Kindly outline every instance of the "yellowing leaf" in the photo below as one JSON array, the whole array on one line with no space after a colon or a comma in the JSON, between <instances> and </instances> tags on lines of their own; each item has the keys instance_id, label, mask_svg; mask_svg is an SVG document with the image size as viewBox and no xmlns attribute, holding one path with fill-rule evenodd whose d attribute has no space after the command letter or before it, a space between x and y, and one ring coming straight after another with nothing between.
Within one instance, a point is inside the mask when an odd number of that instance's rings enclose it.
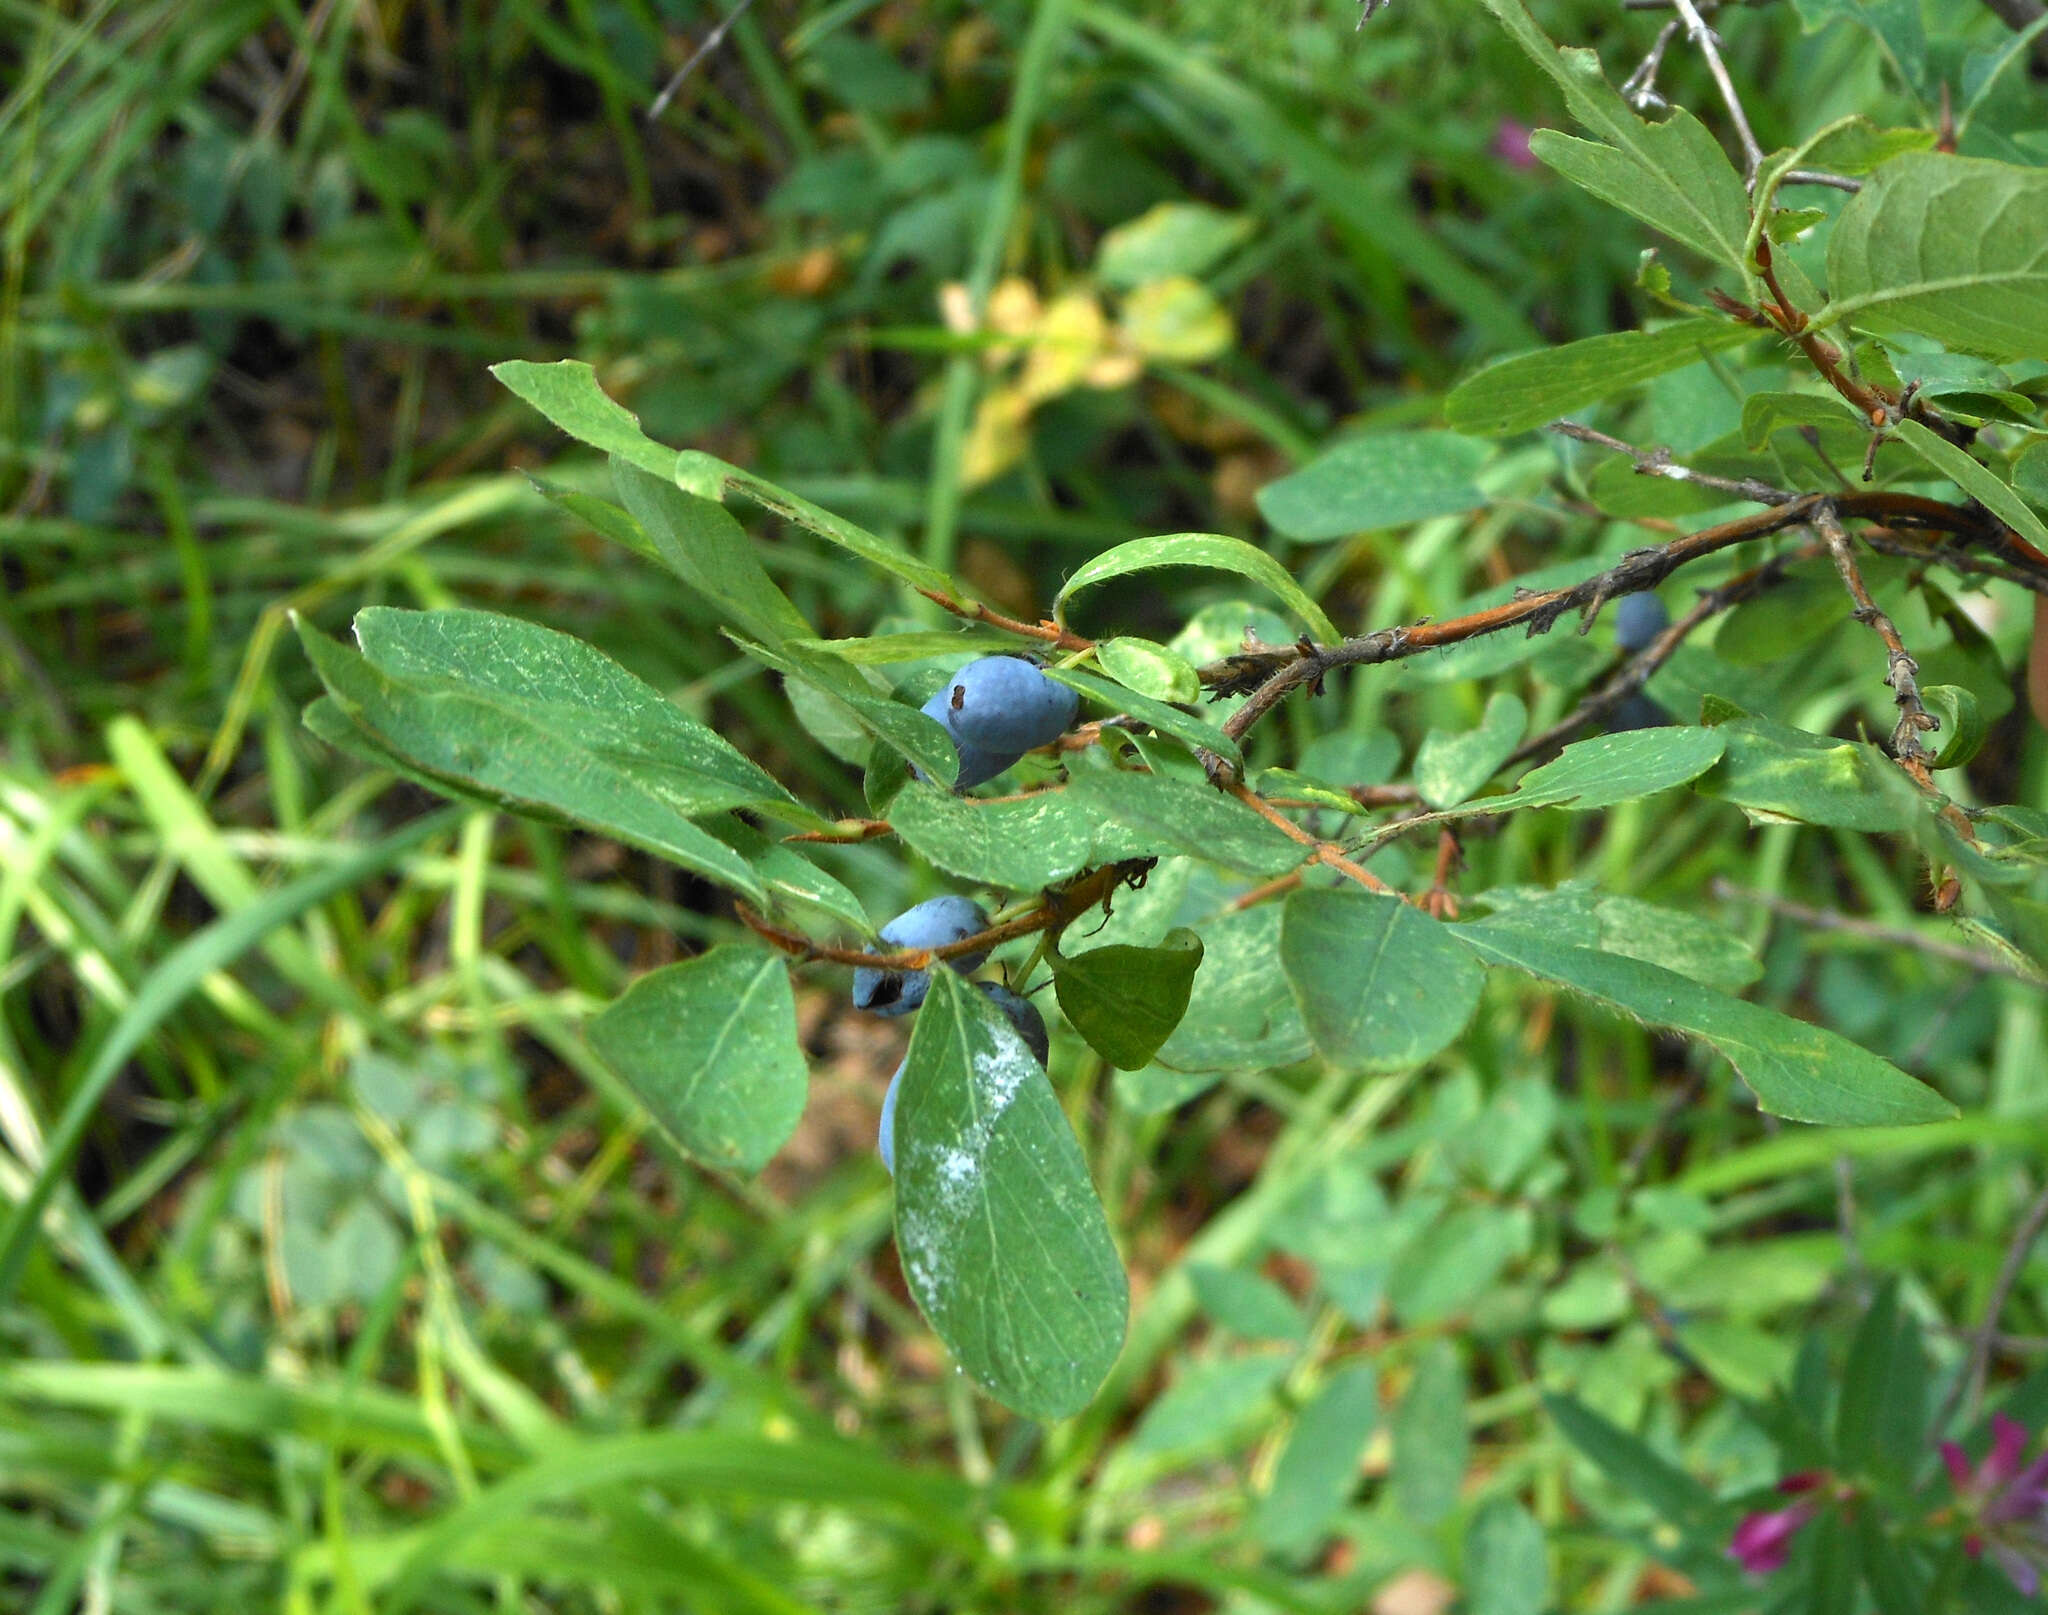
<instances>
[{"instance_id":1,"label":"yellowing leaf","mask_svg":"<svg viewBox=\"0 0 2048 1615\"><path fill-rule=\"evenodd\" d=\"M1170 276L1138 288L1124 300L1120 322L1123 333L1132 346L1149 359L1187 363L1213 359L1230 348L1235 334L1229 314L1200 283L1187 276Z\"/></svg>"}]
</instances>

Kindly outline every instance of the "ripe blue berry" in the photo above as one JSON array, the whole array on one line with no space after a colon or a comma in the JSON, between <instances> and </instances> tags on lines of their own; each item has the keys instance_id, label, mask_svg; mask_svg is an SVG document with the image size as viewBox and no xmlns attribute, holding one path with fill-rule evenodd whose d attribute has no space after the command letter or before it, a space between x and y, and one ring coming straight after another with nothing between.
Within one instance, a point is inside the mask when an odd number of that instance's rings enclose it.
<instances>
[{"instance_id":1,"label":"ripe blue berry","mask_svg":"<svg viewBox=\"0 0 2048 1615\"><path fill-rule=\"evenodd\" d=\"M878 1133L878 1152L885 1167L893 1176L894 1145L893 1140L893 1126L899 1090L908 1060L898 1066L890 1081L881 1110Z\"/></svg>"},{"instance_id":2,"label":"ripe blue berry","mask_svg":"<svg viewBox=\"0 0 2048 1615\"><path fill-rule=\"evenodd\" d=\"M997 982L979 983L980 988L997 1007L1002 1010L1041 1067L1047 1063L1049 1052L1049 1033L1042 1015L1030 1001Z\"/></svg>"},{"instance_id":3,"label":"ripe blue berry","mask_svg":"<svg viewBox=\"0 0 2048 1615\"><path fill-rule=\"evenodd\" d=\"M1673 723L1672 715L1658 703L1638 691L1621 702L1610 718L1607 726L1608 732L1617 733L1666 726Z\"/></svg>"},{"instance_id":4,"label":"ripe blue berry","mask_svg":"<svg viewBox=\"0 0 2048 1615\"><path fill-rule=\"evenodd\" d=\"M944 727L954 742L960 761L958 776L954 784L955 791L964 790L1001 774L1017 761L1022 751L1014 753L987 752L967 744L954 732L949 704L951 689L950 685L935 693L920 709ZM922 770L913 770L922 778Z\"/></svg>"},{"instance_id":5,"label":"ripe blue berry","mask_svg":"<svg viewBox=\"0 0 2048 1615\"><path fill-rule=\"evenodd\" d=\"M943 711L935 714L960 746L993 756L1018 754L1053 741L1075 722L1079 698L1073 690L1047 677L1035 664L1016 656L998 655L978 659L957 670L938 694Z\"/></svg>"},{"instance_id":6,"label":"ripe blue berry","mask_svg":"<svg viewBox=\"0 0 2048 1615\"><path fill-rule=\"evenodd\" d=\"M1638 593L1625 596L1615 605L1615 635L1618 648L1632 653L1646 649L1669 625L1669 615L1663 601L1653 593Z\"/></svg>"},{"instance_id":7,"label":"ripe blue berry","mask_svg":"<svg viewBox=\"0 0 2048 1615\"><path fill-rule=\"evenodd\" d=\"M956 942L988 928L988 918L982 907L963 897L947 896L928 900L899 915L880 930L880 941L898 949L934 948ZM851 997L855 1007L891 1018L914 1011L924 1000L929 988L929 975L925 971L893 972L870 967L856 967ZM963 973L978 967L986 957L985 953L971 953L949 961Z\"/></svg>"}]
</instances>

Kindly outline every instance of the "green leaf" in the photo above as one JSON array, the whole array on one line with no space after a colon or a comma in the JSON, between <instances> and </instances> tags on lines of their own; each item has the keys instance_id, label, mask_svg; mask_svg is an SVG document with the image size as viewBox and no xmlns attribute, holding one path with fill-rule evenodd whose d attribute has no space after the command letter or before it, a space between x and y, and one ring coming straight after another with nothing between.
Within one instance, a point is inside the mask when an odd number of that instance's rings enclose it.
<instances>
[{"instance_id":1,"label":"green leaf","mask_svg":"<svg viewBox=\"0 0 2048 1615\"><path fill-rule=\"evenodd\" d=\"M1033 1418L1060 1419L1084 1408L1114 1363L1125 1335L1128 1301L1125 1276L1081 1151L1043 1069L996 1007L948 968L936 968L910 1042L895 1119L897 1241L910 1292L965 1371L1006 1406Z\"/></svg>"},{"instance_id":2,"label":"green leaf","mask_svg":"<svg viewBox=\"0 0 2048 1615\"><path fill-rule=\"evenodd\" d=\"M1426 803L1437 808L1452 806L1471 796L1497 772L1520 742L1526 729L1527 709L1515 694L1498 690L1489 696L1480 724L1473 730L1458 733L1432 729L1420 745L1413 766L1414 780Z\"/></svg>"},{"instance_id":3,"label":"green leaf","mask_svg":"<svg viewBox=\"0 0 2048 1615\"><path fill-rule=\"evenodd\" d=\"M1194 667L1184 658L1166 646L1137 636L1121 636L1097 643L1095 655L1104 672L1121 685L1144 696L1163 702L1194 702L1201 698L1201 686Z\"/></svg>"},{"instance_id":4,"label":"green leaf","mask_svg":"<svg viewBox=\"0 0 2048 1615\"><path fill-rule=\"evenodd\" d=\"M567 634L526 621L482 611L451 609L425 611L367 606L354 619L354 633L364 657L388 678L424 692L443 691L516 712L533 726L574 734L581 746L657 782L667 798L694 814L734 807L795 807L789 792L743 753L596 648ZM807 812L798 815L808 828L819 822Z\"/></svg>"},{"instance_id":5,"label":"green leaf","mask_svg":"<svg viewBox=\"0 0 2048 1615\"><path fill-rule=\"evenodd\" d=\"M1932 1089L1837 1034L1744 1000L1724 996L1656 965L1607 952L1553 942L1524 931L1494 926L1455 926L1448 931L1490 963L1509 966L1567 988L1653 1025L1671 1027L1701 1038L1721 1052L1756 1095L1763 1110L1789 1119L1836 1125L1905 1125L1953 1117L1956 1108Z\"/></svg>"},{"instance_id":6,"label":"green leaf","mask_svg":"<svg viewBox=\"0 0 2048 1615\"><path fill-rule=\"evenodd\" d=\"M1543 1529L1533 1516L1513 1498L1495 1497L1482 1508L1467 1529L1464 1544L1464 1575L1468 1615L1539 1615L1550 1606L1551 1582L1547 1542Z\"/></svg>"},{"instance_id":7,"label":"green leaf","mask_svg":"<svg viewBox=\"0 0 2048 1615\"><path fill-rule=\"evenodd\" d=\"M1221 1359L1189 1368L1156 1400L1149 1405L1126 1449L1146 1457L1161 1457L1210 1448L1244 1426L1269 1404L1272 1391L1292 1360L1287 1353L1268 1352Z\"/></svg>"},{"instance_id":8,"label":"green leaf","mask_svg":"<svg viewBox=\"0 0 2048 1615\"><path fill-rule=\"evenodd\" d=\"M1844 1368L1834 1427L1836 1457L1844 1473L1876 1476L1896 1486L1908 1483L1927 1444L1927 1363L1914 1318L1898 1308L1895 1280L1878 1289L1859 1326Z\"/></svg>"},{"instance_id":9,"label":"green leaf","mask_svg":"<svg viewBox=\"0 0 2048 1615\"><path fill-rule=\"evenodd\" d=\"M613 478L625 504L665 564L721 616L748 635L773 646L785 640L812 636L815 630L768 575L744 529L718 503L678 489L671 481L649 475L626 459L614 457Z\"/></svg>"},{"instance_id":10,"label":"green leaf","mask_svg":"<svg viewBox=\"0 0 2048 1615\"><path fill-rule=\"evenodd\" d=\"M1053 956L1058 1005L1074 1028L1110 1064L1126 1071L1146 1067L1186 1013L1192 984L1203 957L1203 942L1193 930L1176 928L1159 947L1105 946L1069 957Z\"/></svg>"},{"instance_id":11,"label":"green leaf","mask_svg":"<svg viewBox=\"0 0 2048 1615\"><path fill-rule=\"evenodd\" d=\"M889 806L889 822L901 840L937 867L962 878L1016 892L1034 892L1096 865L1171 850L1173 843L1105 818L1067 788L1038 791L1022 797L985 800L959 796L929 783L913 780L905 785Z\"/></svg>"},{"instance_id":12,"label":"green leaf","mask_svg":"<svg viewBox=\"0 0 2048 1615\"><path fill-rule=\"evenodd\" d=\"M774 841L730 815L709 821L705 827L747 861L766 889L772 915L785 916L793 909L829 920L832 927L871 935L871 927L863 905L850 889L792 846Z\"/></svg>"},{"instance_id":13,"label":"green leaf","mask_svg":"<svg viewBox=\"0 0 2048 1615\"><path fill-rule=\"evenodd\" d=\"M1133 717L1159 733L1177 738L1190 746L1215 752L1236 766L1242 766L1242 750L1218 725L1083 669L1054 666L1044 669L1048 677L1073 689L1113 712Z\"/></svg>"},{"instance_id":14,"label":"green leaf","mask_svg":"<svg viewBox=\"0 0 2048 1615\"><path fill-rule=\"evenodd\" d=\"M737 854L691 821L691 815L736 803L729 779L698 777L635 752L636 739L662 732L635 730L629 722L599 736L601 750L585 744L573 707L529 711L486 689L474 693L438 680L420 686L402 682L300 622L300 640L338 708L380 749L389 752L423 775L513 810L561 817L672 860L755 901L766 901L759 879Z\"/></svg>"},{"instance_id":15,"label":"green leaf","mask_svg":"<svg viewBox=\"0 0 2048 1615\"><path fill-rule=\"evenodd\" d=\"M1333 642L1340 637L1333 624L1276 559L1242 540L1218 534L1185 533L1127 541L1092 558L1073 573L1061 590L1054 607L1063 619L1066 603L1083 590L1104 581L1162 567L1185 566L1228 571L1260 583L1288 606L1319 642Z\"/></svg>"},{"instance_id":16,"label":"green leaf","mask_svg":"<svg viewBox=\"0 0 2048 1615\"><path fill-rule=\"evenodd\" d=\"M1900 771L1872 744L1840 741L1760 718L1741 718L1719 725L1713 732L1725 736L1726 748L1721 764L1694 785L1699 794L1735 803L1754 814L1793 821L1867 831L1894 832L1909 828L1920 810L1918 796Z\"/></svg>"},{"instance_id":17,"label":"green leaf","mask_svg":"<svg viewBox=\"0 0 2048 1615\"><path fill-rule=\"evenodd\" d=\"M959 773L959 753L951 739L937 722L907 703L893 700L826 655L801 650L793 641L774 649L733 636L735 641L748 655L785 675L817 704L862 731L934 779L954 781Z\"/></svg>"},{"instance_id":18,"label":"green leaf","mask_svg":"<svg viewBox=\"0 0 2048 1615\"><path fill-rule=\"evenodd\" d=\"M1308 1326L1296 1304L1278 1285L1260 1275L1206 1263L1192 1263L1185 1270L1201 1310L1222 1327L1249 1340L1306 1341Z\"/></svg>"},{"instance_id":19,"label":"green leaf","mask_svg":"<svg viewBox=\"0 0 2048 1615\"><path fill-rule=\"evenodd\" d=\"M1561 1395L1545 1395L1544 1406L1565 1437L1623 1493L1641 1499L1667 1521L1694 1536L1712 1530L1723 1512L1711 1492L1689 1475L1665 1460L1639 1439L1574 1398Z\"/></svg>"},{"instance_id":20,"label":"green leaf","mask_svg":"<svg viewBox=\"0 0 2048 1615\"><path fill-rule=\"evenodd\" d=\"M1491 454L1487 444L1451 431L1378 432L1341 441L1303 468L1262 487L1256 497L1260 512L1276 530L1300 542L1319 542L1474 509L1486 502L1473 477Z\"/></svg>"},{"instance_id":21,"label":"green leaf","mask_svg":"<svg viewBox=\"0 0 2048 1615\"><path fill-rule=\"evenodd\" d=\"M1011 635L968 628L925 630L838 639L802 638L791 641L793 650L829 657L857 666L883 666L916 662L942 656L1015 652L1019 641Z\"/></svg>"},{"instance_id":22,"label":"green leaf","mask_svg":"<svg viewBox=\"0 0 2048 1615\"><path fill-rule=\"evenodd\" d=\"M1528 1208L1475 1203L1455 1209L1409 1243L1396 1260L1388 1282L1388 1301L1403 1325L1417 1327L1443 1322L1473 1305L1494 1288L1503 1270L1529 1252L1533 1229Z\"/></svg>"},{"instance_id":23,"label":"green leaf","mask_svg":"<svg viewBox=\"0 0 2048 1615\"><path fill-rule=\"evenodd\" d=\"M1445 419L1455 431L1483 436L1500 436L1538 428L1559 417L1704 358L1707 354L1741 345L1755 337L1752 330L1725 319L1701 316L1649 330L1629 331L1598 336L1502 360L1474 374L1454 388L1445 400Z\"/></svg>"},{"instance_id":24,"label":"green leaf","mask_svg":"<svg viewBox=\"0 0 2048 1615\"><path fill-rule=\"evenodd\" d=\"M684 489L717 498L736 490L779 516L856 555L876 570L891 574L912 587L958 597L960 588L947 574L916 558L910 551L875 534L754 473L699 451L684 451L677 457L673 479Z\"/></svg>"},{"instance_id":25,"label":"green leaf","mask_svg":"<svg viewBox=\"0 0 2048 1615\"><path fill-rule=\"evenodd\" d=\"M1399 1509L1414 1524L1428 1527L1443 1520L1456 1508L1469 1453L1464 1376L1455 1345L1439 1339L1425 1349L1393 1421L1392 1493Z\"/></svg>"},{"instance_id":26,"label":"green leaf","mask_svg":"<svg viewBox=\"0 0 2048 1615\"><path fill-rule=\"evenodd\" d=\"M1739 179L1716 140L1694 116L1681 107L1656 126L1638 119L1614 96L1619 116L1585 120L1614 127L1628 144L1624 149L1539 128L1530 138L1530 149L1540 160L1574 184L1707 257L1740 270L1748 210ZM1585 76L1612 97L1613 91L1590 68ZM1519 0L1487 0L1499 12ZM1559 56L1591 55L1591 51L1559 51ZM1620 116L1633 120L1633 130L1619 124Z\"/></svg>"},{"instance_id":27,"label":"green leaf","mask_svg":"<svg viewBox=\"0 0 2048 1615\"><path fill-rule=\"evenodd\" d=\"M1604 951L1643 960L1722 992L1738 992L1762 975L1762 964L1737 933L1698 916L1624 896L1609 896L1598 902L1599 946Z\"/></svg>"},{"instance_id":28,"label":"green leaf","mask_svg":"<svg viewBox=\"0 0 2048 1615\"><path fill-rule=\"evenodd\" d=\"M709 1165L751 1172L763 1166L792 1134L806 1102L807 1072L786 964L774 951L749 943L733 943L645 975L588 1024L588 1038L599 1056L639 1097L664 1135L683 1153Z\"/></svg>"},{"instance_id":29,"label":"green leaf","mask_svg":"<svg viewBox=\"0 0 2048 1615\"><path fill-rule=\"evenodd\" d=\"M547 364L516 360L490 366L492 376L570 436L623 460L660 479L669 481L675 474L678 453L646 438L637 417L604 394L591 365L574 359Z\"/></svg>"},{"instance_id":30,"label":"green leaf","mask_svg":"<svg viewBox=\"0 0 2048 1615\"><path fill-rule=\"evenodd\" d=\"M1488 799L1492 807L1561 807L1576 811L1589 811L1644 797L1695 779L1720 760L1727 742L1721 729L1675 726L1594 737L1567 746L1555 760L1523 775L1516 791L1504 799Z\"/></svg>"},{"instance_id":31,"label":"green leaf","mask_svg":"<svg viewBox=\"0 0 2048 1615\"><path fill-rule=\"evenodd\" d=\"M1314 1546L1358 1485L1363 1451L1379 1421L1377 1378L1370 1365L1354 1362L1337 1369L1302 1411L1276 1466L1272 1488L1259 1503L1251 1523L1254 1534L1275 1551L1294 1552Z\"/></svg>"},{"instance_id":32,"label":"green leaf","mask_svg":"<svg viewBox=\"0 0 2048 1615\"><path fill-rule=\"evenodd\" d=\"M1227 213L1199 203L1162 202L1103 235L1096 257L1096 275L1106 285L1126 289L1175 275L1199 276L1252 233L1255 220L1244 214Z\"/></svg>"},{"instance_id":33,"label":"green leaf","mask_svg":"<svg viewBox=\"0 0 2048 1615\"><path fill-rule=\"evenodd\" d=\"M1824 325L1847 319L1875 331L1911 331L1993 360L2015 360L2048 354L2048 171L1938 152L1903 155L1877 169L1842 211L1830 239L1828 257L1831 300L1815 320Z\"/></svg>"},{"instance_id":34,"label":"green leaf","mask_svg":"<svg viewBox=\"0 0 2048 1615\"><path fill-rule=\"evenodd\" d=\"M1251 808L1211 788L1171 776L1110 769L1075 770L1067 792L1106 819L1140 833L1151 843L1167 845L1192 856L1265 878L1285 873L1302 863L1307 851Z\"/></svg>"},{"instance_id":35,"label":"green leaf","mask_svg":"<svg viewBox=\"0 0 2048 1615\"><path fill-rule=\"evenodd\" d=\"M1306 889L1292 893L1285 902L1279 944L1281 964L1316 1047L1334 1064L1352 1070L1401 1070L1431 1058L1459 1037L1477 1004L1484 973L1443 926L1399 898L1346 888Z\"/></svg>"},{"instance_id":36,"label":"green leaf","mask_svg":"<svg viewBox=\"0 0 2048 1615\"><path fill-rule=\"evenodd\" d=\"M2035 505L2048 509L2048 437L2035 437L2023 447L2014 459L2012 466L2013 484L2016 490Z\"/></svg>"},{"instance_id":37,"label":"green leaf","mask_svg":"<svg viewBox=\"0 0 2048 1615\"><path fill-rule=\"evenodd\" d=\"M1929 712L1941 719L1939 749L1932 765L1938 770L1964 766L1978 753L1986 736L1987 726L1976 698L1970 690L1958 685L1938 684L1921 686L1922 699Z\"/></svg>"},{"instance_id":38,"label":"green leaf","mask_svg":"<svg viewBox=\"0 0 2048 1615\"><path fill-rule=\"evenodd\" d=\"M1898 424L1895 435L1927 463L1979 502L2035 547L2048 550L2048 527L2014 489L1970 454L1920 423L1909 419ZM2048 351L2048 296L2044 296L2042 351ZM2048 201L2044 201L2043 224L2048 229Z\"/></svg>"},{"instance_id":39,"label":"green leaf","mask_svg":"<svg viewBox=\"0 0 2048 1615\"><path fill-rule=\"evenodd\" d=\"M1855 411L1838 393L1766 391L1750 394L1743 402L1740 430L1744 443L1754 450L1764 447L1772 433L1784 426L1811 426L1867 434L1868 428Z\"/></svg>"},{"instance_id":40,"label":"green leaf","mask_svg":"<svg viewBox=\"0 0 2048 1615\"><path fill-rule=\"evenodd\" d=\"M1560 50L1541 30L1521 0L1485 0L1487 7L1534 62L1557 83L1574 118L1610 145L1598 147L1539 130L1530 145L1539 157L1576 182L1710 258L1746 274L1742 253L1749 214L1743 186L1725 154L1699 121L1681 109L1654 126L1639 118L1602 75L1597 57L1586 49Z\"/></svg>"},{"instance_id":41,"label":"green leaf","mask_svg":"<svg viewBox=\"0 0 2048 1615\"><path fill-rule=\"evenodd\" d=\"M1223 1071L1276 1069L1304 1059L1314 1050L1278 958L1283 915L1279 905L1263 904L1239 911L1228 911L1196 927L1206 949L1186 1015L1158 1056L1161 1064L1179 1071Z\"/></svg>"}]
</instances>

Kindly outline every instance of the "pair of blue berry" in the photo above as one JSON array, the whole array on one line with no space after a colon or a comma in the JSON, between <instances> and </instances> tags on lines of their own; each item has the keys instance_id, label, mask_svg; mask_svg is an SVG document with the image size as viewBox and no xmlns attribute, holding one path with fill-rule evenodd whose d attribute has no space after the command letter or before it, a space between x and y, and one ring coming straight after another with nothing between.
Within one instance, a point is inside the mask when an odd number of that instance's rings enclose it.
<instances>
[{"instance_id":1,"label":"pair of blue berry","mask_svg":"<svg viewBox=\"0 0 2048 1615\"><path fill-rule=\"evenodd\" d=\"M899 915L879 930L880 939L894 948L907 949L939 948L988 930L988 916L978 904L957 895L928 899ZM855 1007L888 1017L910 1014L924 1002L931 984L928 971L896 972L861 966L855 970L852 996ZM1049 1055L1049 1034L1042 1015L1029 1001L1000 984L989 982L977 985L1002 1010L1041 1066ZM893 1173L893 1120L906 1061L893 1075L883 1103L877 1147L885 1166ZM980 966L988 955L976 950L948 961L964 973Z\"/></svg>"},{"instance_id":2,"label":"pair of blue berry","mask_svg":"<svg viewBox=\"0 0 2048 1615\"><path fill-rule=\"evenodd\" d=\"M955 788L962 791L1004 772L1027 751L1052 743L1073 724L1079 708L1076 692L1048 677L1036 664L1018 656L996 655L977 659L962 666L920 708L943 727L953 742L961 762Z\"/></svg>"},{"instance_id":3,"label":"pair of blue berry","mask_svg":"<svg viewBox=\"0 0 2048 1615\"><path fill-rule=\"evenodd\" d=\"M1643 592L1625 596L1615 604L1615 635L1617 647L1632 656L1648 648L1669 626L1670 618L1663 602L1655 593ZM1665 726L1672 722L1671 716L1661 705L1639 690L1620 702L1607 723L1608 732L1623 732Z\"/></svg>"}]
</instances>

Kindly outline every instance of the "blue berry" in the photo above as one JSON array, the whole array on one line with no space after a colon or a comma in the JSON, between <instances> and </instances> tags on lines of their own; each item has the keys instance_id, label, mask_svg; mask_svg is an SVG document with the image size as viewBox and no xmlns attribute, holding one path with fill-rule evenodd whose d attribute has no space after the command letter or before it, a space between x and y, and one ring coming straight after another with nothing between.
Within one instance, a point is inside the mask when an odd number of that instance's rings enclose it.
<instances>
[{"instance_id":1,"label":"blue berry","mask_svg":"<svg viewBox=\"0 0 2048 1615\"><path fill-rule=\"evenodd\" d=\"M937 695L942 711L934 714L964 751L970 749L994 756L1017 755L1055 740L1074 723L1079 701L1075 691L1047 677L1035 664L1016 656L998 655L973 660L954 673Z\"/></svg>"},{"instance_id":2,"label":"blue berry","mask_svg":"<svg viewBox=\"0 0 2048 1615\"><path fill-rule=\"evenodd\" d=\"M978 984L991 1001L1005 1014L1040 1066L1046 1065L1049 1055L1049 1033L1043 1016L1029 1000L998 983L986 982Z\"/></svg>"},{"instance_id":3,"label":"blue berry","mask_svg":"<svg viewBox=\"0 0 2048 1615\"><path fill-rule=\"evenodd\" d=\"M880 941L896 949L934 948L956 942L988 928L988 918L982 907L963 897L947 896L928 900L899 915L880 930ZM891 1017L907 1014L922 1004L929 990L929 975L925 971L893 972L870 967L856 967L851 997L855 1007ZM978 967L986 959L986 953L971 953L948 961L963 973Z\"/></svg>"},{"instance_id":4,"label":"blue berry","mask_svg":"<svg viewBox=\"0 0 2048 1615\"><path fill-rule=\"evenodd\" d=\"M1617 733L1671 725L1674 720L1668 711L1648 696L1638 692L1622 701L1611 716L1607 725L1608 732Z\"/></svg>"},{"instance_id":5,"label":"blue berry","mask_svg":"<svg viewBox=\"0 0 2048 1615\"><path fill-rule=\"evenodd\" d=\"M1615 636L1618 647L1627 652L1637 652L1647 648L1669 625L1670 619L1663 601L1653 593L1635 593L1624 597L1615 605Z\"/></svg>"},{"instance_id":6,"label":"blue berry","mask_svg":"<svg viewBox=\"0 0 2048 1615\"><path fill-rule=\"evenodd\" d=\"M878 1133L878 1151L885 1168L893 1175L894 1144L893 1139L893 1126L899 1091L908 1060L898 1066L890 1081L881 1110Z\"/></svg>"},{"instance_id":7,"label":"blue berry","mask_svg":"<svg viewBox=\"0 0 2048 1615\"><path fill-rule=\"evenodd\" d=\"M935 693L920 709L940 724L953 740L960 760L959 772L953 788L962 791L1000 775L1016 762L1022 751L1011 753L988 752L969 745L954 733L949 705L951 685ZM925 777L921 770L914 770L920 778Z\"/></svg>"}]
</instances>

